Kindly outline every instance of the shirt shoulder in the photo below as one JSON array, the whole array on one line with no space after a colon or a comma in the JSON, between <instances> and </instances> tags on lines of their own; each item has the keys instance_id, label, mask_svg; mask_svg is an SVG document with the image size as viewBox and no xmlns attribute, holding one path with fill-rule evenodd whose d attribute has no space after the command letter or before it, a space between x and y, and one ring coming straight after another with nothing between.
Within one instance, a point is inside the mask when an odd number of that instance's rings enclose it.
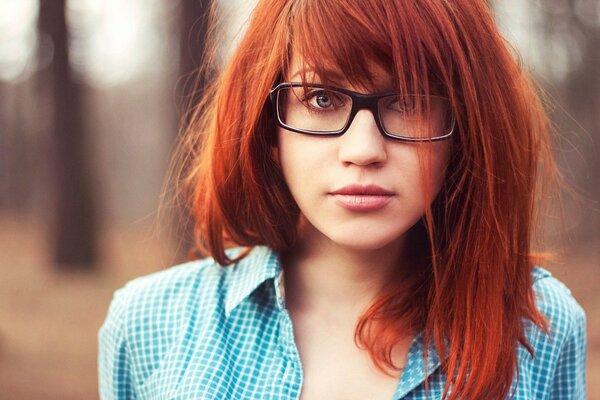
<instances>
[{"instance_id":1,"label":"shirt shoulder","mask_svg":"<svg viewBox=\"0 0 600 400\"><path fill-rule=\"evenodd\" d=\"M280 271L277 254L267 247L258 246L251 249L244 257L228 266L221 266L211 257L174 266L158 272L132 280L116 292L115 297L123 298L129 311L130 319L141 316L147 319L149 313L172 313L182 312L188 309L205 317L207 312L218 312L227 314L236 306L247 297L263 282L278 275ZM239 247L226 250L229 257L236 257L244 252L244 248Z\"/></svg>"},{"instance_id":2,"label":"shirt shoulder","mask_svg":"<svg viewBox=\"0 0 600 400\"><path fill-rule=\"evenodd\" d=\"M535 267L532 272L533 282L533 288L536 298L536 304L541 313L548 319L550 334L556 341L562 341L580 325L585 323L585 313L582 307L573 296L571 291L565 284L555 277L547 270L539 267Z\"/></svg>"},{"instance_id":3,"label":"shirt shoulder","mask_svg":"<svg viewBox=\"0 0 600 400\"><path fill-rule=\"evenodd\" d=\"M207 258L176 265L164 270L134 279L115 292L115 299L120 298L126 306L128 323L139 317L144 318L149 314L165 312L175 312L181 310L181 306L189 302L214 301L215 290L225 273L225 268L216 263L212 258ZM202 290L198 290L201 286Z\"/></svg>"},{"instance_id":4,"label":"shirt shoulder","mask_svg":"<svg viewBox=\"0 0 600 400\"><path fill-rule=\"evenodd\" d=\"M222 302L223 283L227 274L227 268L222 267L211 258L206 258L171 267L133 280L115 292L106 318L99 332L99 350L101 391L121 390L122 382L111 384L112 376L128 376L128 385L138 391L145 381L156 369L172 347L191 326L208 322L206 316L217 314Z\"/></svg>"},{"instance_id":5,"label":"shirt shoulder","mask_svg":"<svg viewBox=\"0 0 600 400\"><path fill-rule=\"evenodd\" d=\"M235 287L235 282L248 259L253 259L251 254L241 261L228 266L221 266L211 257L188 262L170 267L164 270L134 279L115 292L113 302L121 302L125 311L122 316L124 325L129 333L140 330L150 334L154 327L168 336L170 330L176 331L181 328L181 323L185 324L189 323L190 318L200 319L223 312L227 297ZM235 256L242 252L242 248L228 250L228 256Z\"/></svg>"},{"instance_id":6,"label":"shirt shoulder","mask_svg":"<svg viewBox=\"0 0 600 400\"><path fill-rule=\"evenodd\" d=\"M576 300L567 286L545 269L536 267L532 273L535 298L538 309L545 317L548 323L548 332L543 332L529 321L525 325L525 332L527 339L533 350L533 356L522 347L519 348L519 370L520 380L517 398L582 399L586 398L586 380L585 376L586 354L586 319L584 310Z\"/></svg>"},{"instance_id":7,"label":"shirt shoulder","mask_svg":"<svg viewBox=\"0 0 600 400\"><path fill-rule=\"evenodd\" d=\"M135 393L143 397L164 389L167 382L174 387L173 377L185 369L192 351L197 351L200 346L206 346L207 358L215 354L215 346L219 346L228 313L251 296L263 282L278 273L277 255L269 249L257 247L239 261L224 268L211 257L178 265L131 281L115 292L105 321L99 332L99 363L100 391L104 398L131 398L130 394ZM231 258L239 255L244 249L238 248L226 251Z\"/></svg>"}]
</instances>

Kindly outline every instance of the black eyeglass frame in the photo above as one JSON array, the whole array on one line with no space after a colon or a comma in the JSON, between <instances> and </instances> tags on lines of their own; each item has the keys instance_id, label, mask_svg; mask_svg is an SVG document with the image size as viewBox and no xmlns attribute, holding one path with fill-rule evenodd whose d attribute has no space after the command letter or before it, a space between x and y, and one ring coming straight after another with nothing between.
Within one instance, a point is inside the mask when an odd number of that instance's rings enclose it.
<instances>
[{"instance_id":1,"label":"black eyeglass frame","mask_svg":"<svg viewBox=\"0 0 600 400\"><path fill-rule=\"evenodd\" d=\"M284 82L279 84L270 90L269 96L273 109L276 121L279 126L289 131L317 136L341 136L349 129L358 111L365 109L370 110L375 118L376 123L381 134L385 137L401 141L410 142L429 142L445 140L449 138L453 133L455 128L455 118L452 114L452 127L449 133L442 136L426 138L416 138L394 135L386 131L382 123L378 105L381 98L399 95L395 92L388 92L377 94L365 94L342 88L326 86L319 84L307 84L296 82ZM278 94L281 89L293 88L296 87L305 87L318 88L335 91L346 95L351 98L352 102L351 110L348 118L345 124L341 129L334 131L317 131L305 130L292 127L284 123L281 119L278 110Z\"/></svg>"}]
</instances>

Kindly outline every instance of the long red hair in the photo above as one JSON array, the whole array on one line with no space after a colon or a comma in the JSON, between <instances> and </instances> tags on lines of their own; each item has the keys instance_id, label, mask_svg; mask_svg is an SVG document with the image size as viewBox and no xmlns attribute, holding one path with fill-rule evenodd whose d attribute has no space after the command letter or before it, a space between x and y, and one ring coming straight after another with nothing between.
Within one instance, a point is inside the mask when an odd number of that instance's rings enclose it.
<instances>
[{"instance_id":1,"label":"long red hair","mask_svg":"<svg viewBox=\"0 0 600 400\"><path fill-rule=\"evenodd\" d=\"M410 278L382 293L362 316L356 331L356 342L368 350L377 366L386 371L398 368L391 360L391 350L407 329L423 330L427 343L434 344L448 378L444 398L505 398L517 370L516 347L521 345L533 352L524 335L523 321L528 319L544 331L548 324L535 306L531 280L534 208L542 161L545 173L554 171L545 116L532 85L502 39L484 0L440 0L414 1L386 0L261 0L254 11L249 26L230 62L206 90L204 100L197 108L186 139L188 169L185 179L196 223L196 247L224 266L233 262L223 251L231 244L245 246L265 245L282 252L294 246L300 212L287 187L272 151L276 144L276 128L268 98L269 91L288 70L292 52L299 52L307 65L327 84L332 67L351 83L369 85L369 67L375 63L390 72L400 92L419 93L434 87L449 98L456 118L452 155L445 183L421 222L410 231L417 268Z\"/></svg>"}]
</instances>

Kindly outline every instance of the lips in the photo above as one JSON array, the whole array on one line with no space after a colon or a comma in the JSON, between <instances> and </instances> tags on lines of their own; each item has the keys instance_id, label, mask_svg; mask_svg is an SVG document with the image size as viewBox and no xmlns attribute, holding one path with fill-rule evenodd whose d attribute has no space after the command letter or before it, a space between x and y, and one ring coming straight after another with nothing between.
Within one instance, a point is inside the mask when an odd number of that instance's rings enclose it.
<instances>
[{"instance_id":1,"label":"lips","mask_svg":"<svg viewBox=\"0 0 600 400\"><path fill-rule=\"evenodd\" d=\"M388 196L393 196L395 193L382 188L376 185L359 185L356 184L343 187L330 193L336 195L336 194L343 195L355 195Z\"/></svg>"},{"instance_id":2,"label":"lips","mask_svg":"<svg viewBox=\"0 0 600 400\"><path fill-rule=\"evenodd\" d=\"M348 185L330 193L330 194L335 200L337 204L350 211L360 211L365 212L378 210L386 206L392 199L395 193L385 189L376 185Z\"/></svg>"}]
</instances>

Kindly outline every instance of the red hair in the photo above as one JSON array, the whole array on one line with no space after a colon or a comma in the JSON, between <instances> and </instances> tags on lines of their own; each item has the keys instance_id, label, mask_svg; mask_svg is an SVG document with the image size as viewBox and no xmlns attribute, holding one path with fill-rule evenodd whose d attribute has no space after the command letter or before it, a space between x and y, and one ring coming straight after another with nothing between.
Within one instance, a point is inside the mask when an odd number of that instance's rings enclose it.
<instances>
[{"instance_id":1,"label":"red hair","mask_svg":"<svg viewBox=\"0 0 600 400\"><path fill-rule=\"evenodd\" d=\"M245 246L265 245L282 252L294 246L300 212L286 185L272 150L276 143L276 127L268 99L269 90L288 72L292 52L300 53L306 65L326 83L335 80L330 71L335 70L348 82L368 86L373 62L391 74L399 92L428 92L432 86L449 98L456 118L453 151L445 184L423 218L408 234L414 245L415 270L400 286L392 285L376 299L362 317L356 331L356 342L368 350L377 366L385 371L397 369L391 359L391 350L407 330L423 330L427 343L434 344L448 378L444 398L505 398L517 369L516 346L521 345L533 352L524 335L523 320L529 320L545 331L548 324L535 305L531 279L534 212L541 161L550 177L554 172L545 116L529 79L509 52L483 0L430 0L417 2L393 0L261 0L255 10L247 30L230 63L206 91L205 100L196 111L186 142L193 152L185 182L191 197L198 248L224 266L232 263L223 250L230 244Z\"/></svg>"}]
</instances>

